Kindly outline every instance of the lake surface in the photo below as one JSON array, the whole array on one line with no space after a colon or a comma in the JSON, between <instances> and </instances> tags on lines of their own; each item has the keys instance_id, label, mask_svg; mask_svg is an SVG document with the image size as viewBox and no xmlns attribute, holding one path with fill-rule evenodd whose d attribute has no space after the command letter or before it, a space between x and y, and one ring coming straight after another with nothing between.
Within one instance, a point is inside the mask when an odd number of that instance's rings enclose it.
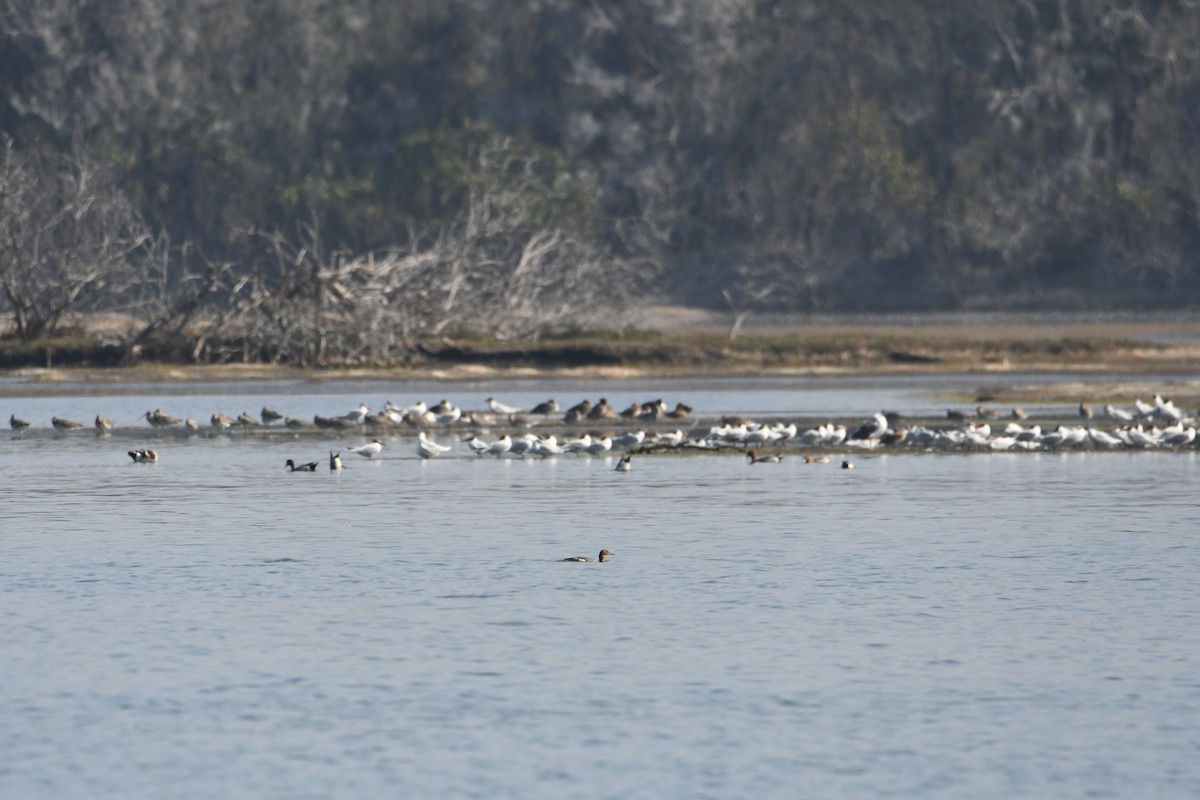
<instances>
[{"instance_id":1,"label":"lake surface","mask_svg":"<svg viewBox=\"0 0 1200 800\"><path fill-rule=\"evenodd\" d=\"M0 437L0 796L17 798L432 797L524 798L937 797L1200 797L1200 621L1196 451L857 456L852 471L788 460L754 467L739 457L669 455L637 459L632 473L614 473L615 458L476 459L466 454L421 463L409 437L390 437L378 461L349 456L341 474L325 469L328 454L367 437L211 436L156 438L143 421L141 434ZM271 405L294 416L343 413L359 403L450 398L470 408L492 394L512 404L607 394L613 403L662 395L710 413L843 414L944 409L946 395L981 385L969 378L844 382L501 383L211 386L60 390L51 398L9 390L0 407L47 428L50 416L114 416L128 427L149 407L201 418ZM132 464L124 451L139 444L159 449L159 464ZM286 458L321 461L316 474L287 474ZM560 563L558 558L614 550L609 563Z\"/></svg>"}]
</instances>

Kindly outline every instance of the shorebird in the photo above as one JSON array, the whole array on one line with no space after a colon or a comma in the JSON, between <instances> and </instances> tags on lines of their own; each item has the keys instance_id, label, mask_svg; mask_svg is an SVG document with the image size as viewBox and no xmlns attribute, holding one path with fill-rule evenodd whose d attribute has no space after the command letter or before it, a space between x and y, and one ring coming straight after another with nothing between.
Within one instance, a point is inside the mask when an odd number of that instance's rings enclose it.
<instances>
[{"instance_id":1,"label":"shorebird","mask_svg":"<svg viewBox=\"0 0 1200 800\"><path fill-rule=\"evenodd\" d=\"M426 435L424 431L418 433L417 455L422 459L428 459L436 457L452 449L450 446L442 445L431 439Z\"/></svg>"},{"instance_id":2,"label":"shorebird","mask_svg":"<svg viewBox=\"0 0 1200 800\"><path fill-rule=\"evenodd\" d=\"M142 416L154 427L167 427L179 424L181 420L167 414L159 409L147 412Z\"/></svg>"},{"instance_id":3,"label":"shorebird","mask_svg":"<svg viewBox=\"0 0 1200 800\"><path fill-rule=\"evenodd\" d=\"M1093 416L1093 410L1089 405L1081 401L1078 407L1078 412L1080 417L1086 419L1091 419Z\"/></svg>"},{"instance_id":4,"label":"shorebird","mask_svg":"<svg viewBox=\"0 0 1200 800\"><path fill-rule=\"evenodd\" d=\"M212 427L222 431L229 430L235 423L234 419L223 413L219 412L213 414L210 419Z\"/></svg>"},{"instance_id":5,"label":"shorebird","mask_svg":"<svg viewBox=\"0 0 1200 800\"><path fill-rule=\"evenodd\" d=\"M261 418L264 425L269 425L282 419L283 419L283 415L276 411L265 406L263 406L260 413Z\"/></svg>"},{"instance_id":6,"label":"shorebird","mask_svg":"<svg viewBox=\"0 0 1200 800\"><path fill-rule=\"evenodd\" d=\"M10 426L16 433L23 433L31 427L31 423L25 420L17 418L14 415L10 415Z\"/></svg>"},{"instance_id":7,"label":"shorebird","mask_svg":"<svg viewBox=\"0 0 1200 800\"><path fill-rule=\"evenodd\" d=\"M335 472L340 471L343 467L339 451L337 454L330 450L329 463L330 472Z\"/></svg>"},{"instance_id":8,"label":"shorebird","mask_svg":"<svg viewBox=\"0 0 1200 800\"><path fill-rule=\"evenodd\" d=\"M114 422L110 419L97 414L94 423L95 427L99 432L104 433L112 431L114 427Z\"/></svg>"},{"instance_id":9,"label":"shorebird","mask_svg":"<svg viewBox=\"0 0 1200 800\"><path fill-rule=\"evenodd\" d=\"M285 419L285 427L292 430L305 430L313 427L313 424L301 419L289 417Z\"/></svg>"},{"instance_id":10,"label":"shorebird","mask_svg":"<svg viewBox=\"0 0 1200 800\"><path fill-rule=\"evenodd\" d=\"M385 444L380 440L376 439L371 442L360 446L347 448L348 452L352 452L369 459L372 459L381 452Z\"/></svg>"},{"instance_id":11,"label":"shorebird","mask_svg":"<svg viewBox=\"0 0 1200 800\"><path fill-rule=\"evenodd\" d=\"M665 416L671 419L678 420L683 419L690 415L693 410L692 407L681 402L677 402L676 406L672 411L667 412Z\"/></svg>"},{"instance_id":12,"label":"shorebird","mask_svg":"<svg viewBox=\"0 0 1200 800\"><path fill-rule=\"evenodd\" d=\"M750 464L767 463L780 463L782 460L782 456L777 454L771 454L759 456L755 450L749 450L746 454Z\"/></svg>"},{"instance_id":13,"label":"shorebird","mask_svg":"<svg viewBox=\"0 0 1200 800\"><path fill-rule=\"evenodd\" d=\"M64 418L52 417L52 424L55 429L61 431L69 431L81 429L84 426L78 422Z\"/></svg>"},{"instance_id":14,"label":"shorebird","mask_svg":"<svg viewBox=\"0 0 1200 800\"><path fill-rule=\"evenodd\" d=\"M548 400L538 404L532 409L529 413L541 415L545 417L559 410L559 404L553 399Z\"/></svg>"},{"instance_id":15,"label":"shorebird","mask_svg":"<svg viewBox=\"0 0 1200 800\"><path fill-rule=\"evenodd\" d=\"M298 464L292 459L288 459L285 464L285 466L289 472L315 472L319 462L310 462Z\"/></svg>"},{"instance_id":16,"label":"shorebird","mask_svg":"<svg viewBox=\"0 0 1200 800\"><path fill-rule=\"evenodd\" d=\"M237 418L236 422L243 427L252 427L257 426L258 422L247 412L241 412Z\"/></svg>"},{"instance_id":17,"label":"shorebird","mask_svg":"<svg viewBox=\"0 0 1200 800\"><path fill-rule=\"evenodd\" d=\"M562 562L579 562L588 563L605 562L611 556L616 554L606 549L599 551L598 557L594 558L589 556L577 556L569 557L559 560Z\"/></svg>"},{"instance_id":18,"label":"shorebird","mask_svg":"<svg viewBox=\"0 0 1200 800\"><path fill-rule=\"evenodd\" d=\"M191 417L186 417L184 424L187 429L193 431L198 431L201 427L198 421Z\"/></svg>"},{"instance_id":19,"label":"shorebird","mask_svg":"<svg viewBox=\"0 0 1200 800\"><path fill-rule=\"evenodd\" d=\"M521 413L522 409L502 403L489 396L486 401L487 405L494 413L506 416Z\"/></svg>"},{"instance_id":20,"label":"shorebird","mask_svg":"<svg viewBox=\"0 0 1200 800\"><path fill-rule=\"evenodd\" d=\"M602 397L597 404L590 409L586 414L586 418L592 420L602 420L615 418L616 412L608 402L606 398Z\"/></svg>"},{"instance_id":21,"label":"shorebird","mask_svg":"<svg viewBox=\"0 0 1200 800\"><path fill-rule=\"evenodd\" d=\"M632 457L629 453L620 458L615 468L615 471L622 472L630 472L632 468L631 459Z\"/></svg>"}]
</instances>

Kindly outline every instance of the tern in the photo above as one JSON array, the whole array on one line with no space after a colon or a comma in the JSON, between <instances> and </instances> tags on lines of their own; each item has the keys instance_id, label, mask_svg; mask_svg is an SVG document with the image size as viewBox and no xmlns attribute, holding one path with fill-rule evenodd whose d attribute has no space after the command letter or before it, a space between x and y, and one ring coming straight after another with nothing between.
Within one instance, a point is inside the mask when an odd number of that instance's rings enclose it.
<instances>
[{"instance_id":1,"label":"tern","mask_svg":"<svg viewBox=\"0 0 1200 800\"><path fill-rule=\"evenodd\" d=\"M512 406L500 402L490 396L486 401L487 405L494 413L506 416L521 413L523 409Z\"/></svg>"},{"instance_id":2,"label":"tern","mask_svg":"<svg viewBox=\"0 0 1200 800\"><path fill-rule=\"evenodd\" d=\"M376 439L371 442L360 446L347 448L348 452L352 452L369 459L372 459L382 451L384 444L381 440Z\"/></svg>"},{"instance_id":3,"label":"tern","mask_svg":"<svg viewBox=\"0 0 1200 800\"><path fill-rule=\"evenodd\" d=\"M431 439L422 431L418 434L417 454L422 459L428 459L436 457L452 449L450 446L442 445Z\"/></svg>"}]
</instances>

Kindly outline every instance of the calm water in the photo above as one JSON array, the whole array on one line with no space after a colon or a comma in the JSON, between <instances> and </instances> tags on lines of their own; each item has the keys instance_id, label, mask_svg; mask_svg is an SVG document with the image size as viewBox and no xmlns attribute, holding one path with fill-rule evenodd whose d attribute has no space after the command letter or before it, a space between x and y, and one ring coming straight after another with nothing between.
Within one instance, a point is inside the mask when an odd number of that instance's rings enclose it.
<instances>
[{"instance_id":1,"label":"calm water","mask_svg":"<svg viewBox=\"0 0 1200 800\"><path fill-rule=\"evenodd\" d=\"M144 441L163 454L158 465L133 465L124 454L137 440L88 435L13 437L2 435L0 452L0 797L421 797L674 798L785 797L1200 797L1200 617L1195 452L858 457L853 472L790 460L751 467L736 457L672 456L638 459L631 474L613 473L614 459L417 461L409 439L394 438L376 463L355 458L340 475L323 469L327 450L364 440L234 437ZM0 409L46 426L52 414L88 419L101 411L129 425L148 407L206 419L215 410L256 412L264 400L297 417L444 395L470 406L493 393L510 403L603 392L589 385L456 386L314 389L308 385L231 387L229 396L138 394L0 398ZM805 389L764 384L743 388L673 384L667 396L715 411L942 408L944 400L907 385ZM568 564L555 559L605 548L618 553L609 564ZM657 396L652 387L609 386L612 402ZM317 474L285 474L288 458L323 460Z\"/></svg>"}]
</instances>

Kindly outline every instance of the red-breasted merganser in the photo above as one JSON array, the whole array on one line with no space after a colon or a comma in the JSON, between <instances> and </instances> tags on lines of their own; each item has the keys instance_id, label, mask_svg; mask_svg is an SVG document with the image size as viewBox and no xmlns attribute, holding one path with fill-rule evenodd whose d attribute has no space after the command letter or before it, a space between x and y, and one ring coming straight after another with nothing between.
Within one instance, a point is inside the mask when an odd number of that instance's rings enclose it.
<instances>
[{"instance_id":1,"label":"red-breasted merganser","mask_svg":"<svg viewBox=\"0 0 1200 800\"><path fill-rule=\"evenodd\" d=\"M615 555L611 551L604 549L599 552L597 559L589 556L577 556L561 559L562 562L586 562L590 563L606 561L610 556Z\"/></svg>"}]
</instances>

